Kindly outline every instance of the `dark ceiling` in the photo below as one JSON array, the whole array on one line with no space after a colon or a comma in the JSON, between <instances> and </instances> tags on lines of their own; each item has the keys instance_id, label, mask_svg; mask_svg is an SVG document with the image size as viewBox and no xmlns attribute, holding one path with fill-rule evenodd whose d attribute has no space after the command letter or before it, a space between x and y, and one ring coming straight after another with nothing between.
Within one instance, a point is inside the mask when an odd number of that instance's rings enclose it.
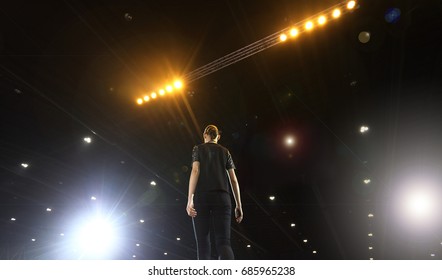
<instances>
[{"instance_id":1,"label":"dark ceiling","mask_svg":"<svg viewBox=\"0 0 442 280\"><path fill-rule=\"evenodd\" d=\"M229 148L235 162L243 200L245 217L242 224L233 226L232 246L237 259L442 259L442 217L436 212L431 223L409 218L399 207L403 186L424 176L434 182L434 201L441 201L442 173L442 1L360 1L358 9L325 26L273 47L186 85L182 92L141 106L135 103L138 96L177 76L181 76L334 5L336 1L288 0L274 1L154 1L129 0L92 1L56 0L30 1L5 1L0 7L0 87L1 104L0 175L0 259L70 259L83 257L75 246L76 227L98 213L110 219L118 229L115 252L102 258L127 259L195 259L196 255L192 223L185 211L192 146L200 143L203 126L214 123L223 131L221 144ZM296 146L286 147L283 140L289 134L296 138ZM362 43L358 36L363 30L371 33L370 41ZM370 127L364 135L359 130L362 125ZM92 143L85 143L84 137L91 137Z\"/></svg>"}]
</instances>

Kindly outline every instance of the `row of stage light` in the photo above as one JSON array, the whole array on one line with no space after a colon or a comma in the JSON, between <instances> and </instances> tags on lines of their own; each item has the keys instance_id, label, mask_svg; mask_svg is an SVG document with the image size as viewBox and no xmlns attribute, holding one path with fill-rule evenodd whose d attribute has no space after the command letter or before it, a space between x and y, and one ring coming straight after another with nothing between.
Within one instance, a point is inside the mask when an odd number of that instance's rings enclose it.
<instances>
[{"instance_id":1,"label":"row of stage light","mask_svg":"<svg viewBox=\"0 0 442 280\"><path fill-rule=\"evenodd\" d=\"M158 90L148 93L143 96L136 99L137 105L142 105L156 99L167 95L183 88L185 85L235 63L271 47L297 37L304 32L310 32L317 27L323 26L331 20L335 20L339 18L344 14L353 11L357 6L356 1L346 1L329 8L291 26L279 31L251 44L220 58L189 73L183 76L183 78Z\"/></svg>"}]
</instances>

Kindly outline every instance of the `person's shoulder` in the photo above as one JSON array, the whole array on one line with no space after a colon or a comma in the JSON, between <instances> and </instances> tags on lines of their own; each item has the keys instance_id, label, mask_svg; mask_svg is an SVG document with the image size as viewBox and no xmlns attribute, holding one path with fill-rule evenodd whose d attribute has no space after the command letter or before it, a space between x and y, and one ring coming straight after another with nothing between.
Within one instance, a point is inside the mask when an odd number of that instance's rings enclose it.
<instances>
[{"instance_id":1,"label":"person's shoulder","mask_svg":"<svg viewBox=\"0 0 442 280\"><path fill-rule=\"evenodd\" d=\"M229 152L229 149L225 147L222 145L218 144L217 146L221 149L227 152Z\"/></svg>"}]
</instances>

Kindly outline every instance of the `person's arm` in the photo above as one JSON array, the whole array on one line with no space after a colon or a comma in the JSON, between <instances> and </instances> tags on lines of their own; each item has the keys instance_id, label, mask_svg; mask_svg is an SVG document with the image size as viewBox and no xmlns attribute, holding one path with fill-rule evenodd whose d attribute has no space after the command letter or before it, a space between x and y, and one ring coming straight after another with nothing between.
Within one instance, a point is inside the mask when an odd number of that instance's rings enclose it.
<instances>
[{"instance_id":1,"label":"person's arm","mask_svg":"<svg viewBox=\"0 0 442 280\"><path fill-rule=\"evenodd\" d=\"M186 209L189 216L194 217L195 217L197 213L195 209L194 208L194 202L193 200L199 176L200 170L200 162L195 160L192 164L192 170L190 175L189 184L188 201Z\"/></svg>"},{"instance_id":2,"label":"person's arm","mask_svg":"<svg viewBox=\"0 0 442 280\"><path fill-rule=\"evenodd\" d=\"M241 200L239 184L234 170L233 168L228 170L229 179L230 181L236 205L235 212L235 217L238 224L242 221L243 217L242 205Z\"/></svg>"}]
</instances>

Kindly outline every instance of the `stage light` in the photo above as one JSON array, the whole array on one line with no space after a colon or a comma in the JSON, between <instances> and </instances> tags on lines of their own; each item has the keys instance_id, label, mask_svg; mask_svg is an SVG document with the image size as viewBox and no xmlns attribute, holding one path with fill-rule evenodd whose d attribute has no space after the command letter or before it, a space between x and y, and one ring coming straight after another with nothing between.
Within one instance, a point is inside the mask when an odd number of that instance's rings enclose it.
<instances>
[{"instance_id":1,"label":"stage light","mask_svg":"<svg viewBox=\"0 0 442 280\"><path fill-rule=\"evenodd\" d=\"M152 186L156 186L157 185L155 181L151 181L150 184Z\"/></svg>"},{"instance_id":2,"label":"stage light","mask_svg":"<svg viewBox=\"0 0 442 280\"><path fill-rule=\"evenodd\" d=\"M165 90L164 89L160 89L159 92L159 93L161 96L165 95Z\"/></svg>"},{"instance_id":3,"label":"stage light","mask_svg":"<svg viewBox=\"0 0 442 280\"><path fill-rule=\"evenodd\" d=\"M433 209L433 200L431 194L425 192L420 190L417 190L411 193L410 193L406 199L406 201L408 212L411 216L418 218L423 218L431 214L431 213Z\"/></svg>"},{"instance_id":4,"label":"stage light","mask_svg":"<svg viewBox=\"0 0 442 280\"><path fill-rule=\"evenodd\" d=\"M372 256L369 260L373 260Z\"/></svg>"},{"instance_id":5,"label":"stage light","mask_svg":"<svg viewBox=\"0 0 442 280\"><path fill-rule=\"evenodd\" d=\"M104 256L109 253L116 242L115 230L113 228L111 222L107 220L100 217L97 217L90 220L80 227L79 231L76 234L76 248L79 248L84 257L88 258L89 257Z\"/></svg>"},{"instance_id":6,"label":"stage light","mask_svg":"<svg viewBox=\"0 0 442 280\"><path fill-rule=\"evenodd\" d=\"M430 254L431 257L435 257L435 254L433 253Z\"/></svg>"},{"instance_id":7,"label":"stage light","mask_svg":"<svg viewBox=\"0 0 442 280\"><path fill-rule=\"evenodd\" d=\"M179 237L177 237L176 240L179 241L182 239Z\"/></svg>"},{"instance_id":8,"label":"stage light","mask_svg":"<svg viewBox=\"0 0 442 280\"><path fill-rule=\"evenodd\" d=\"M134 245L138 246L136 247L140 247L140 244L138 243Z\"/></svg>"},{"instance_id":9,"label":"stage light","mask_svg":"<svg viewBox=\"0 0 442 280\"><path fill-rule=\"evenodd\" d=\"M29 166L30 165L26 163L22 163L21 166L24 168L28 168Z\"/></svg>"},{"instance_id":10,"label":"stage light","mask_svg":"<svg viewBox=\"0 0 442 280\"><path fill-rule=\"evenodd\" d=\"M335 18L339 18L341 14L341 13L340 9L335 9L333 12L332 16Z\"/></svg>"},{"instance_id":11,"label":"stage light","mask_svg":"<svg viewBox=\"0 0 442 280\"><path fill-rule=\"evenodd\" d=\"M284 42L285 41L287 40L287 35L285 34L281 34L280 37L280 41Z\"/></svg>"},{"instance_id":12,"label":"stage light","mask_svg":"<svg viewBox=\"0 0 442 280\"><path fill-rule=\"evenodd\" d=\"M86 137L82 140L84 140L84 142L88 143L89 145L92 141L91 137Z\"/></svg>"},{"instance_id":13,"label":"stage light","mask_svg":"<svg viewBox=\"0 0 442 280\"><path fill-rule=\"evenodd\" d=\"M291 37L295 37L298 36L299 32L297 28L292 28L290 31L290 33Z\"/></svg>"},{"instance_id":14,"label":"stage light","mask_svg":"<svg viewBox=\"0 0 442 280\"><path fill-rule=\"evenodd\" d=\"M164 255L168 255L168 253L166 252L164 252Z\"/></svg>"},{"instance_id":15,"label":"stage light","mask_svg":"<svg viewBox=\"0 0 442 280\"><path fill-rule=\"evenodd\" d=\"M12 221L16 221L16 218L12 217L10 220Z\"/></svg>"},{"instance_id":16,"label":"stage light","mask_svg":"<svg viewBox=\"0 0 442 280\"><path fill-rule=\"evenodd\" d=\"M66 235L64 233L60 233L60 236L63 237Z\"/></svg>"},{"instance_id":17,"label":"stage light","mask_svg":"<svg viewBox=\"0 0 442 280\"><path fill-rule=\"evenodd\" d=\"M313 254L317 254L317 251L315 250L314 249Z\"/></svg>"},{"instance_id":18,"label":"stage light","mask_svg":"<svg viewBox=\"0 0 442 280\"><path fill-rule=\"evenodd\" d=\"M249 244L248 243L247 248L251 248L251 245Z\"/></svg>"},{"instance_id":19,"label":"stage light","mask_svg":"<svg viewBox=\"0 0 442 280\"><path fill-rule=\"evenodd\" d=\"M286 136L284 140L284 142L287 147L291 147L295 145L295 138L292 136Z\"/></svg>"},{"instance_id":20,"label":"stage light","mask_svg":"<svg viewBox=\"0 0 442 280\"><path fill-rule=\"evenodd\" d=\"M144 223L146 221L142 219L139 220L140 223Z\"/></svg>"},{"instance_id":21,"label":"stage light","mask_svg":"<svg viewBox=\"0 0 442 280\"><path fill-rule=\"evenodd\" d=\"M371 246L367 248L370 250L373 250L373 247Z\"/></svg>"},{"instance_id":22,"label":"stage light","mask_svg":"<svg viewBox=\"0 0 442 280\"><path fill-rule=\"evenodd\" d=\"M295 223L291 223L290 225L291 227L295 227L296 226Z\"/></svg>"},{"instance_id":23,"label":"stage light","mask_svg":"<svg viewBox=\"0 0 442 280\"><path fill-rule=\"evenodd\" d=\"M31 239L32 242L36 242L36 239L34 238Z\"/></svg>"},{"instance_id":24,"label":"stage light","mask_svg":"<svg viewBox=\"0 0 442 280\"><path fill-rule=\"evenodd\" d=\"M143 99L145 102L149 102L151 98L149 97L151 96L145 95L143 98Z\"/></svg>"},{"instance_id":25,"label":"stage light","mask_svg":"<svg viewBox=\"0 0 442 280\"><path fill-rule=\"evenodd\" d=\"M154 93L150 93L152 94L150 95L152 99L156 99L157 97L157 96L156 92L152 92Z\"/></svg>"},{"instance_id":26,"label":"stage light","mask_svg":"<svg viewBox=\"0 0 442 280\"><path fill-rule=\"evenodd\" d=\"M369 131L369 127L367 126L361 126L360 129L360 133L364 134L365 133L368 131Z\"/></svg>"},{"instance_id":27,"label":"stage light","mask_svg":"<svg viewBox=\"0 0 442 280\"><path fill-rule=\"evenodd\" d=\"M373 233L368 233L368 237L373 237Z\"/></svg>"},{"instance_id":28,"label":"stage light","mask_svg":"<svg viewBox=\"0 0 442 280\"><path fill-rule=\"evenodd\" d=\"M94 201L98 199L94 196L90 196L92 197L90 198L93 202Z\"/></svg>"},{"instance_id":29,"label":"stage light","mask_svg":"<svg viewBox=\"0 0 442 280\"><path fill-rule=\"evenodd\" d=\"M308 30L312 30L314 26L313 23L314 22L308 21L305 25L305 29Z\"/></svg>"},{"instance_id":30,"label":"stage light","mask_svg":"<svg viewBox=\"0 0 442 280\"><path fill-rule=\"evenodd\" d=\"M358 38L359 41L364 44L369 42L371 37L371 36L370 32L364 31L363 31L359 33Z\"/></svg>"},{"instance_id":31,"label":"stage light","mask_svg":"<svg viewBox=\"0 0 442 280\"><path fill-rule=\"evenodd\" d=\"M375 216L371 213L369 213L368 216L368 218L373 218Z\"/></svg>"},{"instance_id":32,"label":"stage light","mask_svg":"<svg viewBox=\"0 0 442 280\"><path fill-rule=\"evenodd\" d=\"M347 5L348 10L349 9L352 9L356 7L356 2L354 1L349 1Z\"/></svg>"},{"instance_id":33,"label":"stage light","mask_svg":"<svg viewBox=\"0 0 442 280\"><path fill-rule=\"evenodd\" d=\"M137 104L142 105L143 103L143 99L139 98L137 100Z\"/></svg>"},{"instance_id":34,"label":"stage light","mask_svg":"<svg viewBox=\"0 0 442 280\"><path fill-rule=\"evenodd\" d=\"M318 19L318 24L321 25L325 24L326 22L326 17L324 16L320 16Z\"/></svg>"},{"instance_id":35,"label":"stage light","mask_svg":"<svg viewBox=\"0 0 442 280\"><path fill-rule=\"evenodd\" d=\"M275 201L275 196L269 196L269 199L273 201L274 199Z\"/></svg>"},{"instance_id":36,"label":"stage light","mask_svg":"<svg viewBox=\"0 0 442 280\"><path fill-rule=\"evenodd\" d=\"M132 258L136 258L136 255L132 255Z\"/></svg>"},{"instance_id":37,"label":"stage light","mask_svg":"<svg viewBox=\"0 0 442 280\"><path fill-rule=\"evenodd\" d=\"M173 91L173 87L171 85L167 85L166 87L166 91L170 93L171 92Z\"/></svg>"},{"instance_id":38,"label":"stage light","mask_svg":"<svg viewBox=\"0 0 442 280\"><path fill-rule=\"evenodd\" d=\"M181 89L183 85L183 83L179 80L178 80L174 82L174 87L177 89Z\"/></svg>"},{"instance_id":39,"label":"stage light","mask_svg":"<svg viewBox=\"0 0 442 280\"><path fill-rule=\"evenodd\" d=\"M309 241L306 239L304 239L303 242L306 243Z\"/></svg>"},{"instance_id":40,"label":"stage light","mask_svg":"<svg viewBox=\"0 0 442 280\"><path fill-rule=\"evenodd\" d=\"M369 179L364 179L363 181L365 185L366 183L366 185L370 183L372 181Z\"/></svg>"},{"instance_id":41,"label":"stage light","mask_svg":"<svg viewBox=\"0 0 442 280\"><path fill-rule=\"evenodd\" d=\"M47 212L51 212L53 210L51 208L47 208L46 210Z\"/></svg>"}]
</instances>

